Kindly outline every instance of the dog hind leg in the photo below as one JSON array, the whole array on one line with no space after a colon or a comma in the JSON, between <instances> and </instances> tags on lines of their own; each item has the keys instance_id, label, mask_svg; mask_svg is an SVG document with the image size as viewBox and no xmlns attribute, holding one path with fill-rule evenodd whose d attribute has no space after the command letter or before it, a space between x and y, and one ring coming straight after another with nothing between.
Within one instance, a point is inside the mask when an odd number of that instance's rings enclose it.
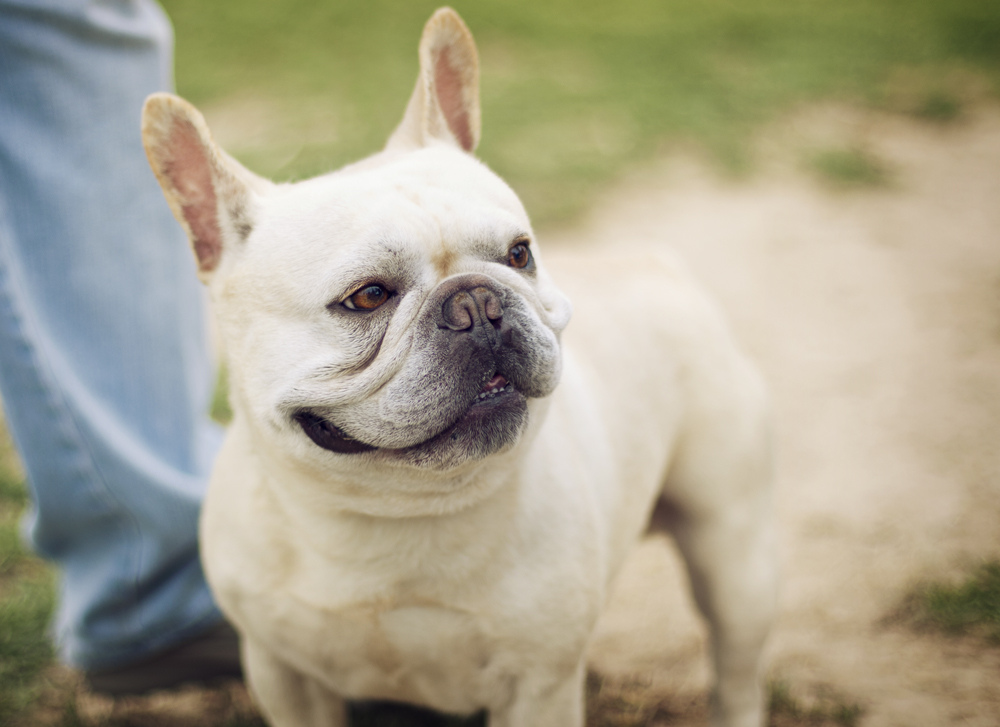
<instances>
[{"instance_id":1,"label":"dog hind leg","mask_svg":"<svg viewBox=\"0 0 1000 727\"><path fill-rule=\"evenodd\" d=\"M761 727L763 714L763 697L758 678L760 653L771 625L774 607L772 566L768 563L771 549L768 538L754 528L734 528L730 522L687 522L682 519L672 531L688 569L696 603L711 627L712 657L716 673L716 684L713 696L713 723L719 727Z\"/></svg>"},{"instance_id":2,"label":"dog hind leg","mask_svg":"<svg viewBox=\"0 0 1000 727\"><path fill-rule=\"evenodd\" d=\"M771 505L771 462L769 417L762 385L749 367L739 364L713 380L707 396L694 403L693 418L668 479L663 498L667 507L657 508L670 514L662 523L673 536L686 563L696 603L710 625L716 682L713 698L713 724L722 727L760 727L764 718L764 700L758 672L761 652L774 616L777 575Z\"/></svg>"}]
</instances>

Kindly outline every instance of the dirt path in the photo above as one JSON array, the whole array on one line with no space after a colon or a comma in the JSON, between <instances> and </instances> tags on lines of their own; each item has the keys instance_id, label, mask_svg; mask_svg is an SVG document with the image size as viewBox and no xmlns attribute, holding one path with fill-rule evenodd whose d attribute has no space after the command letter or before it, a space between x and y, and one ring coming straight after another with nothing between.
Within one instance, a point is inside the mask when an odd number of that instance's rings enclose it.
<instances>
[{"instance_id":1,"label":"dirt path","mask_svg":"<svg viewBox=\"0 0 1000 727\"><path fill-rule=\"evenodd\" d=\"M827 109L789 121L771 134L781 151L765 173L749 183L722 182L697 164L675 161L625 183L576 228L542 236L547 248L629 245L631 240L675 247L727 308L738 335L770 380L776 409L779 456L777 497L785 578L779 622L771 646L772 673L805 698L826 692L863 705L862 725L996 725L1000 719L1000 649L879 624L918 579L955 577L980 557L1000 556L1000 108L979 110L963 123L943 127ZM604 674L639 675L675 697L699 693L707 680L702 631L683 588L676 556L664 540L644 545L630 563L593 651L593 662ZM890 186L862 191L831 191L788 164L806 145L831 141L861 145L895 170Z\"/></svg>"}]
</instances>

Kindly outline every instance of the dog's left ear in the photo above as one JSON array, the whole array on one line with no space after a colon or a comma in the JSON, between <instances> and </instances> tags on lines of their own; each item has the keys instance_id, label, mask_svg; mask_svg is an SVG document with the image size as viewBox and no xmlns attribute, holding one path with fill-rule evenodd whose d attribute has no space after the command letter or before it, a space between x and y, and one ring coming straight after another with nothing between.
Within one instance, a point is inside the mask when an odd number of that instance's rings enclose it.
<instances>
[{"instance_id":1,"label":"dog's left ear","mask_svg":"<svg viewBox=\"0 0 1000 727\"><path fill-rule=\"evenodd\" d=\"M143 110L142 137L149 161L175 216L187 233L198 264L199 277L206 283L227 252L236 247L248 237L253 228L257 200L272 187L272 183L248 171L216 145L200 112L184 100L170 94L158 93L148 97Z\"/></svg>"},{"instance_id":2,"label":"dog's left ear","mask_svg":"<svg viewBox=\"0 0 1000 727\"><path fill-rule=\"evenodd\" d=\"M478 144L480 136L479 76L478 59L475 43L469 30L454 10L446 7L438 9L426 24L419 46L420 71L416 86L401 123L389 140L387 148L413 149L426 146L435 141L443 141L455 144L467 152L472 152Z\"/></svg>"}]
</instances>

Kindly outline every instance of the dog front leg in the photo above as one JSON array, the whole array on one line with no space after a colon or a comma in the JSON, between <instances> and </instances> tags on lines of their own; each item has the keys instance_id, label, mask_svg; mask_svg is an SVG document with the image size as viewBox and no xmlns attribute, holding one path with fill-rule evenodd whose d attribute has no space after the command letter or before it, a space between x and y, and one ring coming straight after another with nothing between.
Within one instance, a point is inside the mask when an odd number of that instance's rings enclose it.
<instances>
[{"instance_id":1,"label":"dog front leg","mask_svg":"<svg viewBox=\"0 0 1000 727\"><path fill-rule=\"evenodd\" d=\"M585 663L581 660L580 664L569 674L556 675L550 670L540 670L521 676L516 683L512 700L503 708L490 710L488 727L584 727Z\"/></svg>"},{"instance_id":2,"label":"dog front leg","mask_svg":"<svg viewBox=\"0 0 1000 727\"><path fill-rule=\"evenodd\" d=\"M348 727L346 702L315 680L292 669L274 657L267 650L244 638L242 642L243 663L248 685L256 703L271 727Z\"/></svg>"}]
</instances>

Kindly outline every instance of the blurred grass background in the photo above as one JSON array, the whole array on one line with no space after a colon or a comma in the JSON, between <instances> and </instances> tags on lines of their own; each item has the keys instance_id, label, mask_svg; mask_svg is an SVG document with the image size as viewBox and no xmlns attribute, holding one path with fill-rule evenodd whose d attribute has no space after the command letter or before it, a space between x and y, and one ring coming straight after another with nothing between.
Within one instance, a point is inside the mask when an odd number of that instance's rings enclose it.
<instances>
[{"instance_id":1,"label":"blurred grass background","mask_svg":"<svg viewBox=\"0 0 1000 727\"><path fill-rule=\"evenodd\" d=\"M745 0L629 0L619 3L590 0L480 0L453 3L475 34L481 54L484 135L479 155L518 190L537 224L565 221L578 213L597 191L628 167L681 143L696 145L730 171L751 169L749 135L773 118L802 104L830 99L944 120L958 116L972 96L996 96L1000 83L1000 4L983 0ZM177 91L204 109L238 158L260 173L284 180L322 173L380 148L400 118L417 74L416 47L422 25L439 3L433 0L235 2L229 1L163 0L177 28Z\"/></svg>"},{"instance_id":2,"label":"blurred grass background","mask_svg":"<svg viewBox=\"0 0 1000 727\"><path fill-rule=\"evenodd\" d=\"M480 156L515 187L538 225L551 225L574 219L594 197L628 169L677 148L693 148L733 174L753 171L752 135L765 124L800 107L830 100L943 122L959 120L971 104L994 101L1000 91L1000 3L983 0L628 0L615 4L590 0L480 0L453 3L474 32L481 51L483 134ZM163 0L175 24L177 91L202 108L221 141L252 170L277 179L298 179L326 171L379 149L400 118L416 77L416 49L422 25L439 3L426 0L283 0ZM60 689L45 677L53 656L44 633L53 600L52 571L24 551L16 530L27 501L12 449L0 445L0 725L34 725L40 694ZM816 157L816 167L844 180L878 178L879 169L850 149L847 155ZM61 725L79 724L70 693Z\"/></svg>"}]
</instances>

